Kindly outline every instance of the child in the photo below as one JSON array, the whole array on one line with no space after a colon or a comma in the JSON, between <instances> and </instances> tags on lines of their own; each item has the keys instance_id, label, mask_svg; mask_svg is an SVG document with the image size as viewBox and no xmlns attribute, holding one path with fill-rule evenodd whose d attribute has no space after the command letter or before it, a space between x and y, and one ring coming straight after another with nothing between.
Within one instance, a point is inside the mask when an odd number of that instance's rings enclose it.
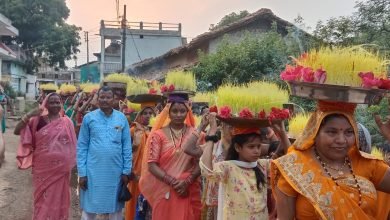
<instances>
[{"instance_id":1,"label":"child","mask_svg":"<svg viewBox=\"0 0 390 220\"><path fill-rule=\"evenodd\" d=\"M202 174L210 181L214 181L219 183L218 207L218 220L227 219L268 219L269 217L267 206L267 176L269 172L270 159L259 159L261 154L262 139L259 132L259 128L255 127L240 128L234 127L233 135L229 149L225 161L212 164L212 160L213 142L207 142L200 163ZM282 120L279 124L273 125L274 130L281 136L281 144L277 152L284 151L289 144ZM208 136L214 136L217 129L215 114L210 114L209 117L210 128Z\"/></svg>"}]
</instances>

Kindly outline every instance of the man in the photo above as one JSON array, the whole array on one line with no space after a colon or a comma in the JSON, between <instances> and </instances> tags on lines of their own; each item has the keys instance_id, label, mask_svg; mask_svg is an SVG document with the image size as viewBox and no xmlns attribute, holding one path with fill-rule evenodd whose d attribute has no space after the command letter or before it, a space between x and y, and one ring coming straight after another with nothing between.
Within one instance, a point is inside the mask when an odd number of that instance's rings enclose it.
<instances>
[{"instance_id":1,"label":"man","mask_svg":"<svg viewBox=\"0 0 390 220\"><path fill-rule=\"evenodd\" d=\"M96 214L108 214L109 220L123 220L122 211L125 202L118 202L118 194L121 183L127 185L129 176L131 172L132 156L132 151L129 127L127 120L124 114L112 108L114 93L109 87L104 86L98 92L98 102L100 108L85 115L80 130L77 148L77 159L78 173L80 178L79 183L81 189L80 194L80 205L83 211L81 220L92 220L96 219Z\"/></svg>"}]
</instances>

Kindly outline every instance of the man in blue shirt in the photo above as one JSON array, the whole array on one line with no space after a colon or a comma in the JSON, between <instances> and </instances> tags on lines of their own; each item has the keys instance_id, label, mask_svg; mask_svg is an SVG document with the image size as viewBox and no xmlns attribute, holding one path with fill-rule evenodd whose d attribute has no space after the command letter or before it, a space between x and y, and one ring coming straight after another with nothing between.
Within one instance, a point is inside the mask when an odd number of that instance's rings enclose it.
<instances>
[{"instance_id":1,"label":"man in blue shirt","mask_svg":"<svg viewBox=\"0 0 390 220\"><path fill-rule=\"evenodd\" d=\"M81 220L92 220L96 218L96 214L108 214L110 220L123 220L122 211L125 202L118 202L118 194L120 187L120 181L127 185L128 181L128 176L131 172L132 158L132 151L130 134L128 122L124 114L112 108L114 93L109 87L102 87L98 92L98 102L100 108L87 114L84 118L80 130L77 148L77 166L80 179L79 183L80 187L80 205L83 211Z\"/></svg>"}]
</instances>

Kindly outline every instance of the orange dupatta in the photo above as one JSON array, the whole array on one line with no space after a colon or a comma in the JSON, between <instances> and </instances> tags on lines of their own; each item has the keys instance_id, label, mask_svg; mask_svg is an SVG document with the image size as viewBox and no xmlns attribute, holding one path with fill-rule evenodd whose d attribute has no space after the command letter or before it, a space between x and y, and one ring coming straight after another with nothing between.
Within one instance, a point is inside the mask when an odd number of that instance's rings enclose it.
<instances>
[{"instance_id":1,"label":"orange dupatta","mask_svg":"<svg viewBox=\"0 0 390 220\"><path fill-rule=\"evenodd\" d=\"M315 139L324 118L329 115L334 114L341 114L345 116L353 127L355 134L358 133L357 126L353 116L354 109L354 105L333 103L320 101L316 110L310 118L302 134L290 148L288 154L276 160L273 160L271 166L271 185L274 191L277 186L283 193L294 191L297 196L296 207L296 214L299 219L306 219L300 214L313 206L315 210L316 215L322 219L342 219L347 218L358 219L375 219L377 192L375 188L379 183L384 175L388 167L381 161L368 154L359 151L357 147L358 145L358 136L355 135L356 144L350 150L348 155L351 161L353 169L361 187L363 204L359 207L358 203L359 193L353 178L349 177L341 178L337 180L339 186L336 185L334 181L329 178L325 177L321 167L315 160L310 150L314 144ZM305 199L297 199L301 195Z\"/></svg>"}]
</instances>

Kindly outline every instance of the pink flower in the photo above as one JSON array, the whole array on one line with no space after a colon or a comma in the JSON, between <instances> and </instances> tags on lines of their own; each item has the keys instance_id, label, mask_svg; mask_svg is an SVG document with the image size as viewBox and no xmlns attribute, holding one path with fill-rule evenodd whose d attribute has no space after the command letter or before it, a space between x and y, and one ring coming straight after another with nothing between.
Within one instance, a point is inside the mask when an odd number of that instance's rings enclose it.
<instances>
[{"instance_id":1,"label":"pink flower","mask_svg":"<svg viewBox=\"0 0 390 220\"><path fill-rule=\"evenodd\" d=\"M262 110L262 111L258 113L258 118L261 119L265 119L266 118L266 114L264 110Z\"/></svg>"},{"instance_id":2,"label":"pink flower","mask_svg":"<svg viewBox=\"0 0 390 220\"><path fill-rule=\"evenodd\" d=\"M370 88L379 87L381 83L381 81L379 79L375 78L373 72L369 72L363 73L365 72L361 72L359 73L359 77L361 77L362 81L362 86L365 88Z\"/></svg>"},{"instance_id":3,"label":"pink flower","mask_svg":"<svg viewBox=\"0 0 390 220\"><path fill-rule=\"evenodd\" d=\"M326 71L321 68L319 70L318 68L314 74L314 82L317 83L323 84L326 80Z\"/></svg>"},{"instance_id":4,"label":"pink flower","mask_svg":"<svg viewBox=\"0 0 390 220\"><path fill-rule=\"evenodd\" d=\"M162 85L160 89L162 93L167 92L168 91L168 87L166 85Z\"/></svg>"},{"instance_id":5,"label":"pink flower","mask_svg":"<svg viewBox=\"0 0 390 220\"><path fill-rule=\"evenodd\" d=\"M239 114L240 117L245 118L249 118L249 119L254 117L252 112L247 108L245 108L241 110Z\"/></svg>"},{"instance_id":6,"label":"pink flower","mask_svg":"<svg viewBox=\"0 0 390 220\"><path fill-rule=\"evenodd\" d=\"M175 90L175 86L172 84L171 84L168 89L169 92L171 92Z\"/></svg>"},{"instance_id":7,"label":"pink flower","mask_svg":"<svg viewBox=\"0 0 390 220\"><path fill-rule=\"evenodd\" d=\"M273 107L271 110L271 112L268 118L270 121L275 120L284 120L289 118L290 117L290 113L288 109L281 109Z\"/></svg>"},{"instance_id":8,"label":"pink flower","mask_svg":"<svg viewBox=\"0 0 390 220\"><path fill-rule=\"evenodd\" d=\"M390 79L380 79L380 84L379 88L381 89L390 90Z\"/></svg>"},{"instance_id":9,"label":"pink flower","mask_svg":"<svg viewBox=\"0 0 390 220\"><path fill-rule=\"evenodd\" d=\"M304 68L301 70L302 76L303 81L306 82L314 82L314 72L312 68L308 67Z\"/></svg>"},{"instance_id":10,"label":"pink flower","mask_svg":"<svg viewBox=\"0 0 390 220\"><path fill-rule=\"evenodd\" d=\"M210 112L218 113L218 109L217 106L213 105L215 106L211 106L209 109L209 113Z\"/></svg>"},{"instance_id":11,"label":"pink flower","mask_svg":"<svg viewBox=\"0 0 390 220\"><path fill-rule=\"evenodd\" d=\"M280 76L282 80L291 81L296 81L300 80L301 76L301 69L304 67L300 66L295 67L288 65L286 65L286 69L280 75Z\"/></svg>"},{"instance_id":12,"label":"pink flower","mask_svg":"<svg viewBox=\"0 0 390 220\"><path fill-rule=\"evenodd\" d=\"M225 118L230 118L231 116L231 108L227 106L224 106L220 108L220 117Z\"/></svg>"},{"instance_id":13,"label":"pink flower","mask_svg":"<svg viewBox=\"0 0 390 220\"><path fill-rule=\"evenodd\" d=\"M157 90L153 88L150 88L149 93L150 94L157 94Z\"/></svg>"}]
</instances>

